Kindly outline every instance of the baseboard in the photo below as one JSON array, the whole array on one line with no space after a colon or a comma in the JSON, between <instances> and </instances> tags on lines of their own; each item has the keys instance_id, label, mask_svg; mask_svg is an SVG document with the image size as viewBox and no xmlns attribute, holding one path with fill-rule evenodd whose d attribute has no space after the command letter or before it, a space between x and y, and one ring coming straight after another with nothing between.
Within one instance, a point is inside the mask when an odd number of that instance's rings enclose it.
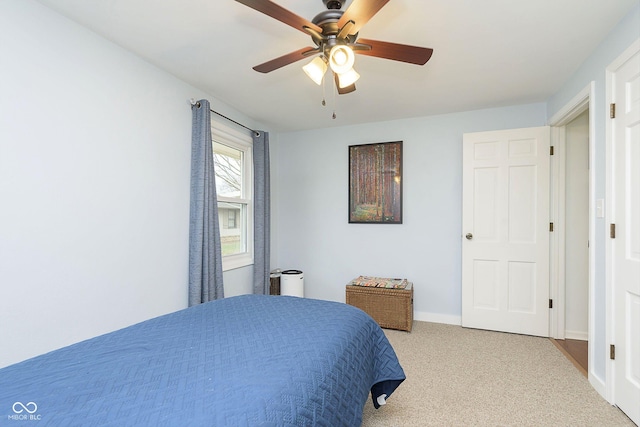
<instances>
[{"instance_id":1,"label":"baseboard","mask_svg":"<svg viewBox=\"0 0 640 427\"><path fill-rule=\"evenodd\" d=\"M606 400L611 404L615 404L607 398L606 383L593 372L591 370L588 374L588 380L592 387Z\"/></svg>"},{"instance_id":2,"label":"baseboard","mask_svg":"<svg viewBox=\"0 0 640 427\"><path fill-rule=\"evenodd\" d=\"M588 332L573 331L565 330L565 339L570 339L577 340L588 341Z\"/></svg>"},{"instance_id":3,"label":"baseboard","mask_svg":"<svg viewBox=\"0 0 640 427\"><path fill-rule=\"evenodd\" d=\"M428 322L445 324L456 325L461 325L461 316L446 315L442 314L425 312L414 311L414 320Z\"/></svg>"},{"instance_id":4,"label":"baseboard","mask_svg":"<svg viewBox=\"0 0 640 427\"><path fill-rule=\"evenodd\" d=\"M421 321L436 323L455 325L461 325L461 316L449 315L434 313L418 311L414 311L414 320ZM570 339L577 340L588 341L588 333L586 332L573 331L565 330L565 339Z\"/></svg>"}]
</instances>

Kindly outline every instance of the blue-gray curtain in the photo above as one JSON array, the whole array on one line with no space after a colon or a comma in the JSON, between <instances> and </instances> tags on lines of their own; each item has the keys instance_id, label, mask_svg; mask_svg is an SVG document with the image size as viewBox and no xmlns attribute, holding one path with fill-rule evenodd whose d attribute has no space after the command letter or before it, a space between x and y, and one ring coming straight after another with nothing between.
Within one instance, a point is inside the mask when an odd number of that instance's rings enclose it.
<instances>
[{"instance_id":1,"label":"blue-gray curtain","mask_svg":"<svg viewBox=\"0 0 640 427\"><path fill-rule=\"evenodd\" d=\"M270 179L269 156L269 135L266 131L253 132L254 190L254 294L270 294Z\"/></svg>"},{"instance_id":2,"label":"blue-gray curtain","mask_svg":"<svg viewBox=\"0 0 640 427\"><path fill-rule=\"evenodd\" d=\"M222 269L221 244L218 219L218 212L213 157L211 130L210 103L203 99L192 106L192 143L191 176L190 223L189 264L189 306L195 305L224 297Z\"/></svg>"}]
</instances>

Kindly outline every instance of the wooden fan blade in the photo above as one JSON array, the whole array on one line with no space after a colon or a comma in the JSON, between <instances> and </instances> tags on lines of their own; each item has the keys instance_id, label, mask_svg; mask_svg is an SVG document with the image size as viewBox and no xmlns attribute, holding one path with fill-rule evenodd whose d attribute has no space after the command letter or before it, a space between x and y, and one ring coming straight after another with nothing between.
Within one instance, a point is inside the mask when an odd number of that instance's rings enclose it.
<instances>
[{"instance_id":1,"label":"wooden fan blade","mask_svg":"<svg viewBox=\"0 0 640 427\"><path fill-rule=\"evenodd\" d=\"M350 93L355 91L356 89L355 83L352 84L343 88L340 88L339 83L338 75L334 73L334 80L337 91L339 95L346 94Z\"/></svg>"},{"instance_id":2,"label":"wooden fan blade","mask_svg":"<svg viewBox=\"0 0 640 427\"><path fill-rule=\"evenodd\" d=\"M303 59L314 53L319 53L319 48L306 47L282 56L253 67L254 70L263 73L267 73L292 63Z\"/></svg>"},{"instance_id":3,"label":"wooden fan blade","mask_svg":"<svg viewBox=\"0 0 640 427\"><path fill-rule=\"evenodd\" d=\"M358 33L362 26L363 26L390 0L354 0L337 23L338 28L342 28L347 22L352 21L355 23L349 32L350 35Z\"/></svg>"},{"instance_id":4,"label":"wooden fan blade","mask_svg":"<svg viewBox=\"0 0 640 427\"><path fill-rule=\"evenodd\" d=\"M357 45L367 45L371 47L371 50L354 49L355 53L359 54L404 62L419 65L423 65L432 57L433 49L374 40L366 39L358 39Z\"/></svg>"},{"instance_id":5,"label":"wooden fan blade","mask_svg":"<svg viewBox=\"0 0 640 427\"><path fill-rule=\"evenodd\" d=\"M290 26L308 34L308 33L304 28L305 26L322 34L322 28L284 8L268 0L235 0L238 2L256 10Z\"/></svg>"}]
</instances>

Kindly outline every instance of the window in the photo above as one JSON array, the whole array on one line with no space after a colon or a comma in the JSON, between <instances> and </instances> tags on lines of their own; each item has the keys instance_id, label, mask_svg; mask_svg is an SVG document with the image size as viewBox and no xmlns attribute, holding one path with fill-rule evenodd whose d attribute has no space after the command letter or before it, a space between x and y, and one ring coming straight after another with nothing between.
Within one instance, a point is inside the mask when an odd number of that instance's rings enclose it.
<instances>
[{"instance_id":1,"label":"window","mask_svg":"<svg viewBox=\"0 0 640 427\"><path fill-rule=\"evenodd\" d=\"M252 187L253 183L252 176L253 165L252 158L252 140L248 131L244 133L212 120L212 133L215 175L218 204L218 216L221 237L223 270L228 270L253 264L253 224Z\"/></svg>"}]
</instances>

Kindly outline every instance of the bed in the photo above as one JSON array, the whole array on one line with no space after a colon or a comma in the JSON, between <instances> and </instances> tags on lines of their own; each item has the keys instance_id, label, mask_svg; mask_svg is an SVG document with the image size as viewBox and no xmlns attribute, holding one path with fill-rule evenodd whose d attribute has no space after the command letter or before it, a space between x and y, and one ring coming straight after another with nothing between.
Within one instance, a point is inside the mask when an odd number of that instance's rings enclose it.
<instances>
[{"instance_id":1,"label":"bed","mask_svg":"<svg viewBox=\"0 0 640 427\"><path fill-rule=\"evenodd\" d=\"M364 311L341 303L283 296L244 295L214 301L162 316L0 369L0 424L42 426L284 426L360 426L364 404L372 404L377 408L406 378L393 350L379 326Z\"/></svg>"}]
</instances>

